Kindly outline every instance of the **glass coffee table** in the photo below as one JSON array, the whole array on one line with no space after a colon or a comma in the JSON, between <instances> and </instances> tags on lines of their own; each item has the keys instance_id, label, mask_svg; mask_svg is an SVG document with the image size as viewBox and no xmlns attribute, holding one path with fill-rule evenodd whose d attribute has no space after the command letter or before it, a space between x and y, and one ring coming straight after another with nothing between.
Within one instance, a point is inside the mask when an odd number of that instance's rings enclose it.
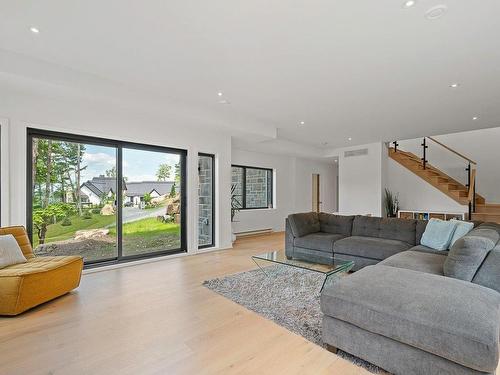
<instances>
[{"instance_id":1,"label":"glass coffee table","mask_svg":"<svg viewBox=\"0 0 500 375\"><path fill-rule=\"evenodd\" d=\"M325 277L320 292L322 291L327 281L332 275L350 271L354 265L354 261L342 261L336 260L330 265L313 263L301 260L291 259L287 258L284 250L278 250L270 252L253 256L252 259L263 273L267 275L264 268L258 263L260 262L273 263L291 267L303 269L323 274Z\"/></svg>"}]
</instances>

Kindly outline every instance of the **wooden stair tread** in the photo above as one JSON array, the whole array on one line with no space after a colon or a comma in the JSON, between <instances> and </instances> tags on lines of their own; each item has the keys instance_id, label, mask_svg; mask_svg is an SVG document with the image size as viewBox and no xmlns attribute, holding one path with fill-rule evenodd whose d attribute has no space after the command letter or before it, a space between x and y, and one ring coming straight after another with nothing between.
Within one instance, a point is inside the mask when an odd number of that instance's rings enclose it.
<instances>
[{"instance_id":1,"label":"wooden stair tread","mask_svg":"<svg viewBox=\"0 0 500 375\"><path fill-rule=\"evenodd\" d=\"M413 153L400 150L394 152L394 148L390 147L389 150L389 156L394 160L451 198L460 204L464 205L468 205L468 189L466 186L455 180L430 164L426 164L426 169L423 168L421 159ZM477 193L476 195L476 207L480 204L485 204L485 199ZM486 211L490 212L492 208L480 208L481 211ZM498 206L500 211L500 203Z\"/></svg>"}]
</instances>

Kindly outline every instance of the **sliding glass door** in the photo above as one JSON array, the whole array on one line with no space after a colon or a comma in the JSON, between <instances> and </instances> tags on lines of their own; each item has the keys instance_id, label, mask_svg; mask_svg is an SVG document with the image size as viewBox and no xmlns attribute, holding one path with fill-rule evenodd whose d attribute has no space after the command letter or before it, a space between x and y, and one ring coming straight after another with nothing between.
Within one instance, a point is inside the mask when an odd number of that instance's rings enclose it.
<instances>
[{"instance_id":1,"label":"sliding glass door","mask_svg":"<svg viewBox=\"0 0 500 375\"><path fill-rule=\"evenodd\" d=\"M27 208L27 225L36 255L83 255L86 264L106 262L116 262L128 259L186 251L185 230L185 200L183 192L186 152L181 150L51 132L28 129Z\"/></svg>"},{"instance_id":2,"label":"sliding glass door","mask_svg":"<svg viewBox=\"0 0 500 375\"><path fill-rule=\"evenodd\" d=\"M182 213L180 155L175 153L152 151L139 148L122 148L123 168L123 199L122 232L123 256L132 256L173 249L179 249L181 245L181 229Z\"/></svg>"}]
</instances>

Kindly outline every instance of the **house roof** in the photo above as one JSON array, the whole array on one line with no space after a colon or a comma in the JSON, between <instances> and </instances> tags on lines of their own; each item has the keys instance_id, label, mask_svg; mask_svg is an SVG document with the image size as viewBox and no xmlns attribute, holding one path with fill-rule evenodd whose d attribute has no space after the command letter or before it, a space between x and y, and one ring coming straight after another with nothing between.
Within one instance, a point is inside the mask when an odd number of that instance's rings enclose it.
<instances>
[{"instance_id":1,"label":"house roof","mask_svg":"<svg viewBox=\"0 0 500 375\"><path fill-rule=\"evenodd\" d=\"M106 177L102 175L98 177L93 177L92 180L89 180L82 184L82 188L84 186L86 187L95 194L99 196L103 194L108 194L111 190L111 192L115 192L117 188L117 179L114 177ZM123 185L124 190L128 189L124 180Z\"/></svg>"},{"instance_id":2,"label":"house roof","mask_svg":"<svg viewBox=\"0 0 500 375\"><path fill-rule=\"evenodd\" d=\"M155 190L158 194L163 195L170 193L172 186L176 182L172 181L144 181L140 182L128 182L127 187L126 196L142 196L145 194L150 193Z\"/></svg>"}]
</instances>

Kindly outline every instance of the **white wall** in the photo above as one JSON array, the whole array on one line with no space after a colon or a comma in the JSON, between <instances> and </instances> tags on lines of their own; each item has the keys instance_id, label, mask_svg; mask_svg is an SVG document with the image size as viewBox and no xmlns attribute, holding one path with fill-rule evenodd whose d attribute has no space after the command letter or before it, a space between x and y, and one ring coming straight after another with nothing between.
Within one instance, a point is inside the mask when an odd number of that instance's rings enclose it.
<instances>
[{"instance_id":1,"label":"white wall","mask_svg":"<svg viewBox=\"0 0 500 375\"><path fill-rule=\"evenodd\" d=\"M187 204L188 230L188 251L195 251L197 247L197 153L204 152L216 155L216 202L216 243L219 248L231 247L230 204L230 184L231 140L230 135L220 132L216 133L203 130L203 122L196 127L177 121L172 123L150 117L146 114L131 111L125 108L98 102L63 98L16 91L7 91L0 87L0 118L8 118L10 125L8 141L10 147L8 169L2 163L2 174L8 173L10 194L10 209L5 213L6 206L2 205L2 217L8 218L3 224L26 224L26 159L27 127L32 127L50 130L149 144L187 149L187 172L188 200Z\"/></svg>"},{"instance_id":2,"label":"white wall","mask_svg":"<svg viewBox=\"0 0 500 375\"><path fill-rule=\"evenodd\" d=\"M0 193L1 197L0 208L1 206L0 221L1 225L8 225L9 221L10 204L10 200L9 198L10 194L9 190L10 186L8 169L9 171L9 126L7 118L0 118L0 131L1 136L0 143L0 160L1 164L0 166L1 170L0 179Z\"/></svg>"},{"instance_id":3,"label":"white wall","mask_svg":"<svg viewBox=\"0 0 500 375\"><path fill-rule=\"evenodd\" d=\"M242 165L270 168L274 170L275 197L274 202L274 209L244 210L236 214L234 226L235 233L265 229L271 229L275 231L283 231L285 218L291 213L312 211L312 173L320 173L320 196L323 203L322 210L326 212L332 212L336 210L335 204L336 200L336 167L332 161L320 161L281 155L268 154L232 148L232 163Z\"/></svg>"},{"instance_id":4,"label":"white wall","mask_svg":"<svg viewBox=\"0 0 500 375\"><path fill-rule=\"evenodd\" d=\"M388 159L387 163L387 188L398 195L401 210L430 211L445 212L462 213L467 212L468 208L457 203L446 195L392 159Z\"/></svg>"},{"instance_id":5,"label":"white wall","mask_svg":"<svg viewBox=\"0 0 500 375\"><path fill-rule=\"evenodd\" d=\"M338 210L340 214L370 214L374 216L382 216L382 196L384 180L384 167L382 162L385 157L382 152L386 152L385 144L380 143L362 145L338 149L334 152L338 155L339 161L339 208ZM364 149L368 149L369 154L349 157L345 157L344 152L352 150Z\"/></svg>"}]
</instances>

